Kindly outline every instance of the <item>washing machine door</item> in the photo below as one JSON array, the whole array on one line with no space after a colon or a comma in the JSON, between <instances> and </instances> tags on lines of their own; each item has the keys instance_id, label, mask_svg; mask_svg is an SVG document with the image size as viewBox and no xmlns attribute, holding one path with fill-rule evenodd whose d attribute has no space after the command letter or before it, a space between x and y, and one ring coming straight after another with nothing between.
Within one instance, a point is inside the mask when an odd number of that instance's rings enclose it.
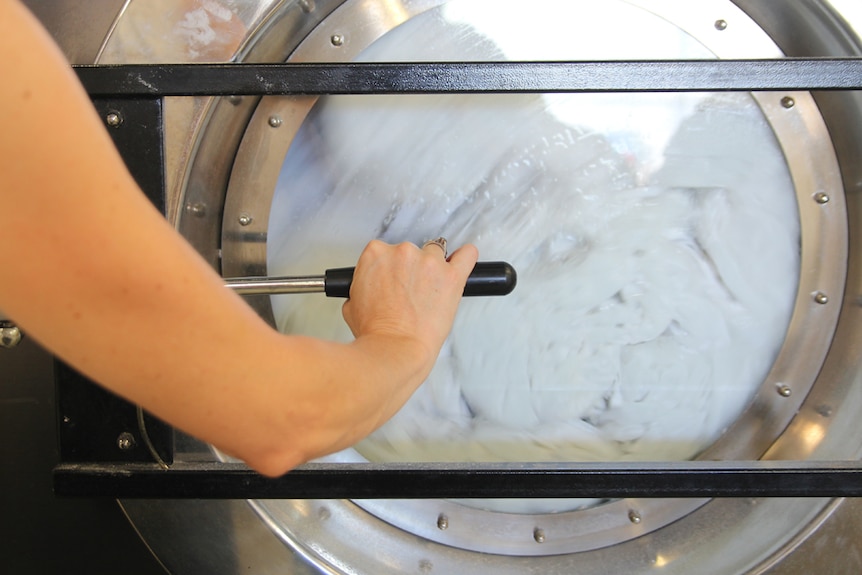
<instances>
[{"instance_id":1,"label":"washing machine door","mask_svg":"<svg viewBox=\"0 0 862 575\"><path fill-rule=\"evenodd\" d=\"M332 461L616 461L702 459L853 459L862 445L854 420L862 407L862 391L856 381L855 194L862 170L849 159L858 158L862 110L855 94L766 93L588 94L184 98L167 101L168 217L225 276L302 274L352 264L369 239L421 242L435 236L477 244L484 259L508 259L519 271L519 287L511 297L465 302L432 376L394 419L356 447L331 457ZM827 500L528 500L122 502L132 522L171 572L477 573L742 572L801 568L799 544L838 550L842 540L821 535L858 529L845 502ZM100 63L155 61L352 61L700 59L860 54L852 29L828 3L809 1L787 6L755 2L638 0L509 2L473 0L128 3L100 54ZM277 329L339 340L348 336L332 301L281 295L249 300ZM179 452L195 459L225 459L210 448L184 437ZM831 564L845 556L824 552Z\"/></svg>"}]
</instances>

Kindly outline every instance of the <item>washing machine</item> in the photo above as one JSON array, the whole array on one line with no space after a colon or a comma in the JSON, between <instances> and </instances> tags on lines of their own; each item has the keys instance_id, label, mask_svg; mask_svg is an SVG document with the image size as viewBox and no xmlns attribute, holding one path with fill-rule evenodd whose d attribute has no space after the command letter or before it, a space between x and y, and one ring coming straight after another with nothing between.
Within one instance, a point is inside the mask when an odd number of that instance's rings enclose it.
<instances>
[{"instance_id":1,"label":"washing machine","mask_svg":"<svg viewBox=\"0 0 862 575\"><path fill-rule=\"evenodd\" d=\"M365 441L324 463L480 463L857 460L862 448L862 387L858 380L859 275L855 224L862 181L862 100L856 91L772 91L634 91L336 95L228 95L167 97L164 103L163 208L168 219L224 277L299 275L352 264L369 238L420 243L433 236L477 244L484 259L511 261L519 273L519 287L509 296L465 301L432 375L398 415ZM151 569L177 573L728 573L857 573L862 567L858 500L822 497L706 498L206 499L120 499L121 513L156 560ZM242 63L581 62L862 57L862 10L853 1L817 0L783 3L752 0L543 0L527 4L510 0L171 0L30 3L76 64ZM249 296L250 304L276 329L339 340L348 338L336 301L304 295ZM230 465L230 458L192 438L178 435L174 439L174 460ZM20 372L51 380L51 359L38 353L24 360L12 346L1 357ZM121 127L108 110L107 129Z\"/></svg>"}]
</instances>

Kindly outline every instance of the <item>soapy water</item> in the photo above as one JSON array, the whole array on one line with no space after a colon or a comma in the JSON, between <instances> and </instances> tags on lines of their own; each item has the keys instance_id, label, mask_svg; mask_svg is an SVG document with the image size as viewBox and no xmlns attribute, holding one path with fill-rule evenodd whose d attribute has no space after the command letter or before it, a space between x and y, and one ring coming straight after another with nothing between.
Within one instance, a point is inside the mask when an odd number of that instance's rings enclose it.
<instances>
[{"instance_id":1,"label":"soapy water","mask_svg":"<svg viewBox=\"0 0 862 575\"><path fill-rule=\"evenodd\" d=\"M645 94L624 96L576 95L547 97L542 95L348 96L321 98L296 136L284 164L271 211L267 260L270 275L300 275L354 263L368 239L421 242L443 234L452 246L475 242L484 260L507 260L519 271L518 287L506 297L465 299L432 374L398 414L354 449L370 461L614 461L690 459L714 442L743 411L769 371L785 335L796 294L799 265L799 222L792 182L775 137L754 100L747 94ZM340 302L312 296L275 296L272 303L279 330L349 342L351 335L340 315ZM594 501L470 501L495 511L548 512L586 505ZM666 138L656 143L650 115L654 109L677 115ZM404 45L387 36L363 56L372 59ZM413 46L442 34L426 23L424 33L415 25L409 37ZM618 125L620 115L628 116L626 130L601 130L601 115ZM472 47L483 44L462 31L453 35Z\"/></svg>"}]
</instances>

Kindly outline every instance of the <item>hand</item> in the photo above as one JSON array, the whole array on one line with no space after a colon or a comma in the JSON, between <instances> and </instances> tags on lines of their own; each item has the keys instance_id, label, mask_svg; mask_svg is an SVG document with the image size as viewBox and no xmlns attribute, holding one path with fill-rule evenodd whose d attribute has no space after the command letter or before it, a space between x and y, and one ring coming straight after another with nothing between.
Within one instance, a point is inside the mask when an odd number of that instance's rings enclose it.
<instances>
[{"instance_id":1,"label":"hand","mask_svg":"<svg viewBox=\"0 0 862 575\"><path fill-rule=\"evenodd\" d=\"M350 297L343 307L344 318L356 338L371 334L411 339L422 344L432 364L450 331L467 279L478 259L478 251L475 246L468 244L457 250L447 259L439 246L431 244L421 249L410 243L391 245L376 240L369 243L359 258L351 287Z\"/></svg>"}]
</instances>

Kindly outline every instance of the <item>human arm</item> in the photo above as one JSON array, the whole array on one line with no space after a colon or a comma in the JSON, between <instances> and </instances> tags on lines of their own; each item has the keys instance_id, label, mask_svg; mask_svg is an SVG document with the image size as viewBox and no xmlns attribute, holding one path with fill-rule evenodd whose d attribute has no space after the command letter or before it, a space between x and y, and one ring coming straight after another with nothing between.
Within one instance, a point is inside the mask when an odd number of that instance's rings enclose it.
<instances>
[{"instance_id":1,"label":"human arm","mask_svg":"<svg viewBox=\"0 0 862 575\"><path fill-rule=\"evenodd\" d=\"M130 177L75 76L47 35L16 0L0 0L0 49L4 54L4 90L0 91L0 207L6 241L0 243L0 307L38 341L91 378L183 430L242 459L264 474L277 475L304 461L351 445L387 420L425 379L451 326L464 283L478 256L474 247L466 246L446 261L437 247L391 246L372 241L359 259L352 293L343 313L357 339L348 345L276 333L238 297L223 287L219 277L153 208Z\"/></svg>"}]
</instances>

